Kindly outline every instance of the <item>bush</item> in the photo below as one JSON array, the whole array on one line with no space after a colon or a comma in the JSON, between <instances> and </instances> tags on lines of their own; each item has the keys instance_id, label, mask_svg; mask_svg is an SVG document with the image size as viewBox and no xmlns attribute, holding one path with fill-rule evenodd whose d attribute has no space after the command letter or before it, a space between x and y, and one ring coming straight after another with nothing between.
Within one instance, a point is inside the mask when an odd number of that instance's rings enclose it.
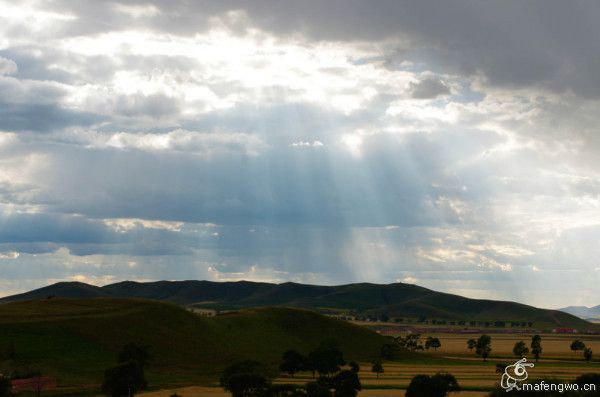
<instances>
[{"instance_id":1,"label":"bush","mask_svg":"<svg viewBox=\"0 0 600 397\"><path fill-rule=\"evenodd\" d=\"M106 395L112 397L124 397L133 395L139 391L144 390L147 386L147 382L144 375L143 367L136 361L130 361L105 370L104 381L102 387L102 392Z\"/></svg>"},{"instance_id":2,"label":"bush","mask_svg":"<svg viewBox=\"0 0 600 397\"><path fill-rule=\"evenodd\" d=\"M259 395L265 392L270 385L271 376L265 365L259 362L247 360L232 365L226 368L220 380L221 386L226 390L232 393L232 397L243 397L255 395Z\"/></svg>"},{"instance_id":3,"label":"bush","mask_svg":"<svg viewBox=\"0 0 600 397\"><path fill-rule=\"evenodd\" d=\"M405 397L445 397L450 392L461 390L454 376L448 373L439 373L432 376L424 375L418 375L413 378L406 391Z\"/></svg>"}]
</instances>

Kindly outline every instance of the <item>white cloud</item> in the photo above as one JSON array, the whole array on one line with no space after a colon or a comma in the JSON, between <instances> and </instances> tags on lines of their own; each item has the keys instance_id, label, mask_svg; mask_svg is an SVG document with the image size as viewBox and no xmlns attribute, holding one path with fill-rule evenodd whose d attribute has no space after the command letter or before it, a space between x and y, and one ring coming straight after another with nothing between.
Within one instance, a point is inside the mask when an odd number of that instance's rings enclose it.
<instances>
[{"instance_id":1,"label":"white cloud","mask_svg":"<svg viewBox=\"0 0 600 397\"><path fill-rule=\"evenodd\" d=\"M0 57L0 76L5 75L9 75L17 73L18 69L17 65L13 60L7 59L3 57Z\"/></svg>"},{"instance_id":2,"label":"white cloud","mask_svg":"<svg viewBox=\"0 0 600 397\"><path fill-rule=\"evenodd\" d=\"M292 147L321 147L325 145L320 141L318 140L315 140L311 142L309 141L302 141L294 142L289 145Z\"/></svg>"},{"instance_id":3,"label":"white cloud","mask_svg":"<svg viewBox=\"0 0 600 397\"><path fill-rule=\"evenodd\" d=\"M0 260L5 259L17 259L20 255L20 253L15 251L10 251L12 252L0 252Z\"/></svg>"},{"instance_id":4,"label":"white cloud","mask_svg":"<svg viewBox=\"0 0 600 397\"><path fill-rule=\"evenodd\" d=\"M185 152L208 156L230 152L241 153L256 155L268 147L259 137L249 134L232 132L206 133L183 130L176 130L166 133L132 133L122 132L111 134L94 134L87 147L127 149L133 149L159 152L164 151Z\"/></svg>"}]
</instances>

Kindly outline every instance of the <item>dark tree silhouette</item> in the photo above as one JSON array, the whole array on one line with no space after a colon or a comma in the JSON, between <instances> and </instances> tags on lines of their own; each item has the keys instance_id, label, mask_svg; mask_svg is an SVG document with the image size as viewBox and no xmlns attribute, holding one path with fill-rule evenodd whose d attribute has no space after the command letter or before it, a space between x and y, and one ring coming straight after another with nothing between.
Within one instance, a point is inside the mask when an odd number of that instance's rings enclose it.
<instances>
[{"instance_id":1,"label":"dark tree silhouette","mask_svg":"<svg viewBox=\"0 0 600 397\"><path fill-rule=\"evenodd\" d=\"M580 340L575 340L571 343L570 348L573 352L576 352L580 350L583 351L586 347L585 343Z\"/></svg>"},{"instance_id":2,"label":"dark tree silhouette","mask_svg":"<svg viewBox=\"0 0 600 397\"><path fill-rule=\"evenodd\" d=\"M379 375L384 372L384 369L381 361L379 360L378 360L374 362L371 371L374 373L376 373L376 377L379 378Z\"/></svg>"},{"instance_id":3,"label":"dark tree silhouette","mask_svg":"<svg viewBox=\"0 0 600 397\"><path fill-rule=\"evenodd\" d=\"M232 365L226 368L220 379L220 384L223 388L231 393L233 397L244 397L264 393L270 384L271 377L265 365L256 361L246 360Z\"/></svg>"},{"instance_id":4,"label":"dark tree silhouette","mask_svg":"<svg viewBox=\"0 0 600 397\"><path fill-rule=\"evenodd\" d=\"M481 335L477 341L476 344L476 353L477 355L482 357L484 361L487 361L487 358L492 349L491 348L491 337L488 335Z\"/></svg>"},{"instance_id":5,"label":"dark tree silhouette","mask_svg":"<svg viewBox=\"0 0 600 397\"><path fill-rule=\"evenodd\" d=\"M347 370L343 370L333 377L332 384L335 390L335 397L353 397L357 396L358 392L362 389L360 381L357 374L351 371Z\"/></svg>"},{"instance_id":6,"label":"dark tree silhouette","mask_svg":"<svg viewBox=\"0 0 600 397\"><path fill-rule=\"evenodd\" d=\"M529 353L529 350L526 345L524 341L520 341L516 342L513 348L513 354L518 357L521 358L525 356L525 355Z\"/></svg>"},{"instance_id":7,"label":"dark tree silhouette","mask_svg":"<svg viewBox=\"0 0 600 397\"><path fill-rule=\"evenodd\" d=\"M531 344L531 353L534 355L536 362L540 360L539 359L543 350L542 348L541 341L542 340L541 336L536 334L532 337Z\"/></svg>"},{"instance_id":8,"label":"dark tree silhouette","mask_svg":"<svg viewBox=\"0 0 600 397\"><path fill-rule=\"evenodd\" d=\"M356 361L352 361L347 364L350 366L350 370L355 373L359 373L360 371L360 367L359 363L355 362Z\"/></svg>"},{"instance_id":9,"label":"dark tree silhouette","mask_svg":"<svg viewBox=\"0 0 600 397\"><path fill-rule=\"evenodd\" d=\"M295 350L288 350L283 354L282 358L282 362L279 367L282 372L287 373L293 377L295 373L300 371L304 366L305 361L305 357Z\"/></svg>"},{"instance_id":10,"label":"dark tree silhouette","mask_svg":"<svg viewBox=\"0 0 600 397\"><path fill-rule=\"evenodd\" d=\"M329 376L339 371L341 366L345 364L343 353L334 346L328 345L321 345L321 346L309 353L309 359L320 376Z\"/></svg>"},{"instance_id":11,"label":"dark tree silhouette","mask_svg":"<svg viewBox=\"0 0 600 397\"><path fill-rule=\"evenodd\" d=\"M588 362L591 361L593 354L592 348L586 347L583 352L584 359Z\"/></svg>"},{"instance_id":12,"label":"dark tree silhouette","mask_svg":"<svg viewBox=\"0 0 600 397\"><path fill-rule=\"evenodd\" d=\"M473 350L477 345L477 341L474 339L469 339L467 342L467 346L469 350Z\"/></svg>"},{"instance_id":13,"label":"dark tree silhouette","mask_svg":"<svg viewBox=\"0 0 600 397\"><path fill-rule=\"evenodd\" d=\"M128 361L106 370L104 376L104 381L102 385L102 392L106 395L112 397L127 397L135 395L138 391L143 390L147 387L147 382L144 375L143 367L136 361Z\"/></svg>"},{"instance_id":14,"label":"dark tree silhouette","mask_svg":"<svg viewBox=\"0 0 600 397\"><path fill-rule=\"evenodd\" d=\"M440 338L429 336L426 340L425 345L425 349L433 348L436 352L437 350L437 348L441 347L441 343L439 339Z\"/></svg>"},{"instance_id":15,"label":"dark tree silhouette","mask_svg":"<svg viewBox=\"0 0 600 397\"><path fill-rule=\"evenodd\" d=\"M424 375L418 375L413 378L406 391L405 397L443 397L447 396L449 392L458 391L460 390L460 386L453 375L446 373L439 373L432 376Z\"/></svg>"}]
</instances>

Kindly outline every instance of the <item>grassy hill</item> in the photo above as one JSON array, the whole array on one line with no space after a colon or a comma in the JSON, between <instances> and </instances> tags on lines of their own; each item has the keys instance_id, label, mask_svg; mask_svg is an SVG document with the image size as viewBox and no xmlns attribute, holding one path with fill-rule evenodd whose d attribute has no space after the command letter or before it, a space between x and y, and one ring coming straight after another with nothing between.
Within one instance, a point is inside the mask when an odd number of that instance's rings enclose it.
<instances>
[{"instance_id":1,"label":"grassy hill","mask_svg":"<svg viewBox=\"0 0 600 397\"><path fill-rule=\"evenodd\" d=\"M570 314L559 311L541 309L513 302L471 299L452 294L442 293L414 285L398 283L384 285L365 283L334 286L321 286L292 283L275 284L250 282L166 281L143 283L127 281L100 287L74 282L57 284L18 295L2 298L0 302L9 302L45 298L49 296L68 297L91 297L95 296L141 298L161 300L184 305L193 305L221 309L236 309L266 306L281 306L314 309L334 309L369 315L386 314L391 317L424 317L437 320L496 321L533 321L535 328L572 327L584 330L597 326Z\"/></svg>"},{"instance_id":2,"label":"grassy hill","mask_svg":"<svg viewBox=\"0 0 600 397\"><path fill-rule=\"evenodd\" d=\"M44 373L58 377L60 385L68 387L87 385L95 389L102 378L104 369L115 364L116 354L125 343L133 341L151 346L154 361L148 371L150 385L167 386L191 383L213 383L224 367L239 359L252 358L276 365L285 350L293 348L306 353L331 336L348 358L367 361L377 355L386 338L366 329L304 310L277 308L252 309L212 318L199 317L173 304L146 300L105 298L87 299L71 299L56 298L0 304L0 367L16 366L38 368ZM9 350L16 351L16 360L10 360L5 354Z\"/></svg>"}]
</instances>

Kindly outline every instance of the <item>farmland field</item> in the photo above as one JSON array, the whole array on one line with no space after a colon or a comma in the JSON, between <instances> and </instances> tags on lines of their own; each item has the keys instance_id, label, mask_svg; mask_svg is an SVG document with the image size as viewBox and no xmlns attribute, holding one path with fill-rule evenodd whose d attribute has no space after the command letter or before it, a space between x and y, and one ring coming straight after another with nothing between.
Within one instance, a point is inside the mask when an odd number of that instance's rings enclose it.
<instances>
[{"instance_id":1,"label":"farmland field","mask_svg":"<svg viewBox=\"0 0 600 397\"><path fill-rule=\"evenodd\" d=\"M573 340L580 339L595 352L600 352L600 335L568 334L569 335L546 334L541 334L542 338L543 353L542 357L550 359L563 359L574 360L581 359L581 352L575 353L570 350L570 345ZM437 334L429 334L423 333L421 339L424 339L429 336L433 336L439 338L442 345L436 352L431 351L429 352L443 355L475 357L474 352L467 350L467 340L472 338L476 339L480 334L451 334L447 333ZM523 340L529 348L533 334L498 334L488 333L492 338L492 352L490 356L500 358L514 358L512 350L516 342Z\"/></svg>"},{"instance_id":2,"label":"farmland field","mask_svg":"<svg viewBox=\"0 0 600 397\"><path fill-rule=\"evenodd\" d=\"M422 352L422 358L384 362L385 372L377 378L375 374L370 372L371 363L362 361L360 376L363 389L360 393L359 397L404 397L405 389L415 375L448 372L454 374L464 391L452 395L459 397L483 397L498 384L501 375L496 372L496 363L511 363L516 360L512 353L512 348L517 341L524 340L529 346L531 335L524 334L492 334L492 354L485 363L466 348L466 341L470 338L477 338L476 334L432 334L441 340L442 346L437 352L429 351ZM542 338L543 353L542 358L529 372L531 379L540 378L554 378L570 382L583 373L600 372L600 362L594 361L587 363L582 360L580 351L575 355L570 349L571 341L578 338L595 351L600 351L600 335L567 335L545 334ZM185 397L224 397L229 395L219 388L206 386L149 392L141 395L147 397L168 397L175 391ZM283 377L276 379L274 383L295 383L302 384L312 380L311 374L303 373L293 377ZM422 339L430 335L423 334Z\"/></svg>"},{"instance_id":3,"label":"farmland field","mask_svg":"<svg viewBox=\"0 0 600 397\"><path fill-rule=\"evenodd\" d=\"M365 397L399 397L404 396L404 390L415 375L422 374L434 374L438 372L448 372L453 374L465 391L452 395L460 397L479 397L486 396L489 390L495 387L499 382L500 374L496 373L495 365L497 361L492 359L486 363L481 361L459 360L450 360L420 364L412 364L408 362L384 362L385 372L377 379L376 375L370 372L370 363L361 363L360 379L364 389L358 396ZM600 363L582 363L553 361L547 362L542 361L529 371L532 379L537 378L556 378L569 382L584 373L600 371ZM165 390L145 393L141 396L152 397L168 397L175 391L185 397L224 397L230 395L217 387L190 387L174 390ZM277 379L274 383L297 383L302 384L313 380L309 374L300 374L293 378L286 377Z\"/></svg>"}]
</instances>

